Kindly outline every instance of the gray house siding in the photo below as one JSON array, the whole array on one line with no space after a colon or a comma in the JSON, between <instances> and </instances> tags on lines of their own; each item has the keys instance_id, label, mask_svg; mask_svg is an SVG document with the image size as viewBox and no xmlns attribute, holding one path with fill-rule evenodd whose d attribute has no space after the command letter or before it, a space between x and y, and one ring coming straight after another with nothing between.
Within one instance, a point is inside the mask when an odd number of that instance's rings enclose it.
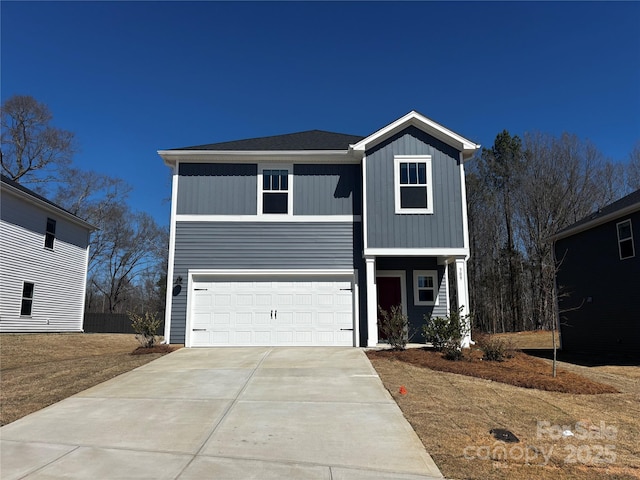
<instances>
[{"instance_id":1,"label":"gray house siding","mask_svg":"<svg viewBox=\"0 0 640 480\"><path fill-rule=\"evenodd\" d=\"M218 163L203 164L191 163L180 163L179 172L177 200L177 214L255 215L257 210L257 164L240 164Z\"/></svg>"},{"instance_id":2,"label":"gray house siding","mask_svg":"<svg viewBox=\"0 0 640 480\"><path fill-rule=\"evenodd\" d=\"M354 250L361 253L361 224L326 222L319 223L287 222L252 223L235 222L177 222L176 227L176 242L174 264L174 278L180 276L186 280L189 269L358 269L360 264L354 264L354 258L359 258L362 254L354 255ZM170 343L184 343L186 320L187 288L182 288L178 294L172 297Z\"/></svg>"},{"instance_id":3,"label":"gray house siding","mask_svg":"<svg viewBox=\"0 0 640 480\"><path fill-rule=\"evenodd\" d=\"M65 218L11 194L3 189L1 197L0 246L0 332L80 332L82 328L89 231ZM34 289L31 316L20 316L24 282L33 283ZM52 249L44 247L47 217L56 220L55 238Z\"/></svg>"},{"instance_id":4,"label":"gray house siding","mask_svg":"<svg viewBox=\"0 0 640 480\"><path fill-rule=\"evenodd\" d=\"M424 342L424 338L422 334L422 327L425 323L424 315L435 317L439 316L442 317L448 315L447 306L447 294L444 276L445 270L443 265L437 265L436 258L426 257L378 257L376 260L376 270L405 270L407 302L407 314L410 326L416 333L412 340L415 342ZM414 270L437 270L438 274L439 289L438 293L439 305L427 306L415 305L414 298L414 283L413 274Z\"/></svg>"},{"instance_id":5,"label":"gray house siding","mask_svg":"<svg viewBox=\"0 0 640 480\"><path fill-rule=\"evenodd\" d=\"M555 254L558 262L557 285L563 295L559 296L561 344L563 351L573 352L638 354L638 339L640 335L640 261L640 212L636 212L555 242ZM635 251L635 258L620 260L616 224L631 218Z\"/></svg>"},{"instance_id":6,"label":"gray house siding","mask_svg":"<svg viewBox=\"0 0 640 480\"><path fill-rule=\"evenodd\" d=\"M459 248L464 246L461 185L458 151L429 135L414 127L409 127L366 153L367 225L367 244L369 248ZM394 155L423 155L432 155L432 173L434 214L395 214L394 185Z\"/></svg>"},{"instance_id":7,"label":"gray house siding","mask_svg":"<svg viewBox=\"0 0 640 480\"><path fill-rule=\"evenodd\" d=\"M361 166L353 164L295 164L293 170L294 174L293 191L294 195L293 206L294 215L361 215Z\"/></svg>"}]
</instances>

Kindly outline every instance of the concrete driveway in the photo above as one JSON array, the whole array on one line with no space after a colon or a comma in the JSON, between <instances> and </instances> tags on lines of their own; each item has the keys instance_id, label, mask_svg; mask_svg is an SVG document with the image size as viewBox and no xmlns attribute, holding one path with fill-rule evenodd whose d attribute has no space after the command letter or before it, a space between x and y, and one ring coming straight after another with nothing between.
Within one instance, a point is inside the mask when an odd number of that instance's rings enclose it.
<instances>
[{"instance_id":1,"label":"concrete driveway","mask_svg":"<svg viewBox=\"0 0 640 480\"><path fill-rule=\"evenodd\" d=\"M1 452L0 469L2 479L214 479L404 479L409 480L441 478L441 474L396 404L385 389L362 350L353 348L265 348L182 349L19 420L0 429Z\"/></svg>"}]
</instances>

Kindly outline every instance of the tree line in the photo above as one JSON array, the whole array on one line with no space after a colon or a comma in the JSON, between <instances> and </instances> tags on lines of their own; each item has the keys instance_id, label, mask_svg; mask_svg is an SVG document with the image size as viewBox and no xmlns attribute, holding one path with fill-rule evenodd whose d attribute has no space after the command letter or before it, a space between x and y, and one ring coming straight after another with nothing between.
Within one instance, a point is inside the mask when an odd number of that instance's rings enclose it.
<instances>
[{"instance_id":1,"label":"tree line","mask_svg":"<svg viewBox=\"0 0 640 480\"><path fill-rule=\"evenodd\" d=\"M470 241L469 282L473 323L476 328L489 333L553 328L557 312L556 295L569 294L555 285L556 262L549 237L557 232L640 187L640 141L634 146L627 166L607 160L593 144L567 133L556 136L543 133L525 133L522 139L505 130L497 135L492 147L483 149L475 159L467 164L467 195Z\"/></svg>"},{"instance_id":2,"label":"tree line","mask_svg":"<svg viewBox=\"0 0 640 480\"><path fill-rule=\"evenodd\" d=\"M16 94L2 103L0 164L3 174L44 196L71 213L97 227L91 236L86 298L86 312L120 313L148 311L163 312L165 303L167 257L168 253L168 228L159 225L148 213L133 210L127 200L132 187L121 179L89 170L79 168L73 164L73 155L78 150L74 133L52 126L53 116L48 107L30 96Z\"/></svg>"},{"instance_id":3,"label":"tree line","mask_svg":"<svg viewBox=\"0 0 640 480\"><path fill-rule=\"evenodd\" d=\"M472 317L475 327L486 332L518 331L553 327L556 316L555 285L555 263L549 236L640 186L640 141L634 146L626 167L606 159L593 144L567 133L557 136L541 133L527 133L521 139L505 130L497 135L493 145L466 164L466 177L470 243L469 279ZM3 103L0 161L3 174L41 193L79 217L99 228L91 237L86 309L90 312L164 311L168 246L168 228L158 225L149 214L132 210L128 203L129 186L123 180L74 166L72 159L77 147L73 133L51 125L52 115L47 106L28 96L12 96Z\"/></svg>"}]
</instances>

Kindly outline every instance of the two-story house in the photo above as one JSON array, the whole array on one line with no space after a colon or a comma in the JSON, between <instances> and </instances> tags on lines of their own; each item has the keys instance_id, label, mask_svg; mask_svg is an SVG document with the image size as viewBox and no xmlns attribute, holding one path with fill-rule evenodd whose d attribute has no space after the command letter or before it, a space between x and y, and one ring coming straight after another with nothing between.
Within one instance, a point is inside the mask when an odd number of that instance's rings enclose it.
<instances>
[{"instance_id":1,"label":"two-story house","mask_svg":"<svg viewBox=\"0 0 640 480\"><path fill-rule=\"evenodd\" d=\"M167 304L165 336L170 343L183 343L187 346L290 345L373 346L379 344L378 306L388 310L391 305L400 305L414 327L420 327L426 314L445 316L450 310L448 269L455 268L456 299L465 314L469 308L466 264L469 254L464 164L480 146L414 111L365 137L314 130L297 133L158 151L173 173Z\"/></svg>"},{"instance_id":2,"label":"two-story house","mask_svg":"<svg viewBox=\"0 0 640 480\"><path fill-rule=\"evenodd\" d=\"M572 353L640 355L637 345L637 339L640 335L640 261L637 242L640 237L640 189L596 211L552 236L556 266L557 301L562 351Z\"/></svg>"},{"instance_id":3,"label":"two-story house","mask_svg":"<svg viewBox=\"0 0 640 480\"><path fill-rule=\"evenodd\" d=\"M82 332L88 262L90 234L96 228L52 202L3 175L1 179L0 219L0 332Z\"/></svg>"}]
</instances>

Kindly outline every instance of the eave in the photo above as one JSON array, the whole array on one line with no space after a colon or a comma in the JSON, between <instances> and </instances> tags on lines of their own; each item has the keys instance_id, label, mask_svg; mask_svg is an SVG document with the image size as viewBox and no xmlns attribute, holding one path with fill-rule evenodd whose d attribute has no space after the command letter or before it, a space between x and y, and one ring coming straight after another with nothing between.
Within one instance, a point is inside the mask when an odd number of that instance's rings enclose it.
<instances>
[{"instance_id":1,"label":"eave","mask_svg":"<svg viewBox=\"0 0 640 480\"><path fill-rule=\"evenodd\" d=\"M192 163L209 162L223 162L227 161L240 162L264 162L323 163L360 163L363 153L350 150L311 150L263 151L223 151L201 150L159 150L157 152L167 166L174 168L177 162L188 162Z\"/></svg>"},{"instance_id":2,"label":"eave","mask_svg":"<svg viewBox=\"0 0 640 480\"><path fill-rule=\"evenodd\" d=\"M58 206L35 197L7 183L2 182L2 190L24 200L29 203L38 207L79 226L86 229L91 232L99 230L99 228L87 222L82 219Z\"/></svg>"},{"instance_id":3,"label":"eave","mask_svg":"<svg viewBox=\"0 0 640 480\"><path fill-rule=\"evenodd\" d=\"M555 234L549 237L549 240L553 242L563 239L604 224L638 211L640 211L640 202L638 202L605 215L596 218L591 221L586 222Z\"/></svg>"},{"instance_id":4,"label":"eave","mask_svg":"<svg viewBox=\"0 0 640 480\"><path fill-rule=\"evenodd\" d=\"M363 152L386 140L409 126L414 126L461 152L464 160L470 159L481 146L463 137L419 113L414 110L365 138L352 146L353 151Z\"/></svg>"}]
</instances>

